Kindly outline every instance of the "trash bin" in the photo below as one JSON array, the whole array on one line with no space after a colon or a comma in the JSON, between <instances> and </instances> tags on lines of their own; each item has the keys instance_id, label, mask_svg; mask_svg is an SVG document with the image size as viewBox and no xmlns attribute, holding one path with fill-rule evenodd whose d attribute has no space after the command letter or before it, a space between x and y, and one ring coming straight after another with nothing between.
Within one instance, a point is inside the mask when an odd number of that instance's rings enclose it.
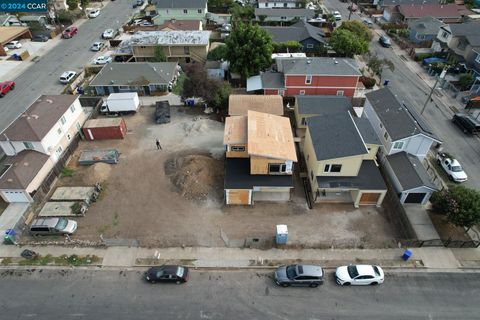
<instances>
[{"instance_id":1,"label":"trash bin","mask_svg":"<svg viewBox=\"0 0 480 320\"><path fill-rule=\"evenodd\" d=\"M15 237L16 233L15 230L11 229L7 229L5 232L4 241L5 244L16 244Z\"/></svg>"},{"instance_id":2,"label":"trash bin","mask_svg":"<svg viewBox=\"0 0 480 320\"><path fill-rule=\"evenodd\" d=\"M403 260L405 261L409 260L409 259L412 255L413 254L412 251L408 250L409 249L406 249L403 254L402 257Z\"/></svg>"},{"instance_id":3,"label":"trash bin","mask_svg":"<svg viewBox=\"0 0 480 320\"><path fill-rule=\"evenodd\" d=\"M288 230L287 225L277 225L276 228L276 244L286 244L288 239Z\"/></svg>"},{"instance_id":4,"label":"trash bin","mask_svg":"<svg viewBox=\"0 0 480 320\"><path fill-rule=\"evenodd\" d=\"M388 79L384 81L383 86L388 86L388 85L390 81L390 79L389 81Z\"/></svg>"},{"instance_id":5,"label":"trash bin","mask_svg":"<svg viewBox=\"0 0 480 320\"><path fill-rule=\"evenodd\" d=\"M186 102L187 102L187 106L194 106L195 104L195 100L193 99L187 99Z\"/></svg>"}]
</instances>

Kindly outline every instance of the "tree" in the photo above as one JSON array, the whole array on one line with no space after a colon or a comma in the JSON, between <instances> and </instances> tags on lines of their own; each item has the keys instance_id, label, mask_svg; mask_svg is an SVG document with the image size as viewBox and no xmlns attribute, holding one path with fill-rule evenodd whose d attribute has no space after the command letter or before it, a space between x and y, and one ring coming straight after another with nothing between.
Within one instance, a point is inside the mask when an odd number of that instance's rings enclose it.
<instances>
[{"instance_id":1,"label":"tree","mask_svg":"<svg viewBox=\"0 0 480 320\"><path fill-rule=\"evenodd\" d=\"M255 18L255 14L254 12L255 8L253 6L249 5L242 6L237 3L234 3L229 10L229 11L232 15L232 21L246 21L248 22Z\"/></svg>"},{"instance_id":2,"label":"tree","mask_svg":"<svg viewBox=\"0 0 480 320\"><path fill-rule=\"evenodd\" d=\"M215 12L217 13L222 12L226 13L228 8L232 6L234 2L233 0L209 0L208 3L208 12Z\"/></svg>"},{"instance_id":3,"label":"tree","mask_svg":"<svg viewBox=\"0 0 480 320\"><path fill-rule=\"evenodd\" d=\"M479 191L462 186L455 185L446 190L440 191L433 194L430 200L434 208L440 212L446 214L448 221L456 226L467 228L467 231L473 226L480 223L480 193Z\"/></svg>"},{"instance_id":4,"label":"tree","mask_svg":"<svg viewBox=\"0 0 480 320\"><path fill-rule=\"evenodd\" d=\"M167 59L164 53L162 46L158 45L155 45L154 50L154 56L151 60L153 61L151 62L163 62L167 61Z\"/></svg>"},{"instance_id":5,"label":"tree","mask_svg":"<svg viewBox=\"0 0 480 320\"><path fill-rule=\"evenodd\" d=\"M87 7L90 3L90 0L79 0L80 5L84 11L85 11Z\"/></svg>"},{"instance_id":6,"label":"tree","mask_svg":"<svg viewBox=\"0 0 480 320\"><path fill-rule=\"evenodd\" d=\"M273 43L273 52L278 53L286 53L287 51L290 53L300 52L301 51L301 47L302 45L297 41L288 41L286 42L277 42Z\"/></svg>"},{"instance_id":7,"label":"tree","mask_svg":"<svg viewBox=\"0 0 480 320\"><path fill-rule=\"evenodd\" d=\"M458 83L461 88L461 90L467 90L470 86L472 83L474 79L471 73L463 73L459 75L459 79Z\"/></svg>"},{"instance_id":8,"label":"tree","mask_svg":"<svg viewBox=\"0 0 480 320\"><path fill-rule=\"evenodd\" d=\"M209 52L208 51L207 59L210 60L218 61L219 60L226 60L226 56L227 48L225 45L219 45L214 49Z\"/></svg>"},{"instance_id":9,"label":"tree","mask_svg":"<svg viewBox=\"0 0 480 320\"><path fill-rule=\"evenodd\" d=\"M79 0L66 0L66 4L68 5L68 9L72 11L78 8Z\"/></svg>"},{"instance_id":10,"label":"tree","mask_svg":"<svg viewBox=\"0 0 480 320\"><path fill-rule=\"evenodd\" d=\"M269 34L258 26L249 24L239 23L235 27L228 38L225 41L227 49L226 56L227 60L230 61L230 70L233 72L238 72L244 81L249 77L257 74L271 65L271 57L273 50L272 40Z\"/></svg>"},{"instance_id":11,"label":"tree","mask_svg":"<svg viewBox=\"0 0 480 320\"><path fill-rule=\"evenodd\" d=\"M368 43L372 40L373 36L371 31L366 25L359 21L355 20L352 20L348 21L343 21L339 29L346 30L350 31L351 32L359 37Z\"/></svg>"},{"instance_id":12,"label":"tree","mask_svg":"<svg viewBox=\"0 0 480 320\"><path fill-rule=\"evenodd\" d=\"M394 72L395 68L395 67L392 61L388 59L382 59L377 56L378 55L372 54L368 54L368 58L367 65L370 70L376 75L379 76L380 81L380 83L382 79L382 75L384 67L386 67L392 72Z\"/></svg>"},{"instance_id":13,"label":"tree","mask_svg":"<svg viewBox=\"0 0 480 320\"><path fill-rule=\"evenodd\" d=\"M332 34L330 41L330 45L332 46L336 53L340 55L340 56L351 57L358 54L365 54L368 50L368 42L360 38L349 30L337 28Z\"/></svg>"}]
</instances>

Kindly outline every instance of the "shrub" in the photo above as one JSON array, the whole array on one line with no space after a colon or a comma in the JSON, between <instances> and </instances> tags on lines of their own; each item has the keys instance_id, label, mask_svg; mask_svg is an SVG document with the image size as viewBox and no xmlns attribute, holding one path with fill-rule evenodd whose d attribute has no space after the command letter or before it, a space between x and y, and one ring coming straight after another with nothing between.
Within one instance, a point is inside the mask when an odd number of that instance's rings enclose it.
<instances>
[{"instance_id":1,"label":"shrub","mask_svg":"<svg viewBox=\"0 0 480 320\"><path fill-rule=\"evenodd\" d=\"M359 79L365 87L366 89L370 89L373 88L376 83L376 80L373 78L368 77L364 76L363 76Z\"/></svg>"}]
</instances>

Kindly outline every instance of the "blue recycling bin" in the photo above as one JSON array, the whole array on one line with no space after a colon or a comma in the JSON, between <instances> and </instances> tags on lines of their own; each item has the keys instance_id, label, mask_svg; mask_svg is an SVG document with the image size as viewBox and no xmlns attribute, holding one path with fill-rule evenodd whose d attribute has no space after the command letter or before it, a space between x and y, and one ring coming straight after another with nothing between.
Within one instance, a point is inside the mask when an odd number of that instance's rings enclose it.
<instances>
[{"instance_id":1,"label":"blue recycling bin","mask_svg":"<svg viewBox=\"0 0 480 320\"><path fill-rule=\"evenodd\" d=\"M410 260L408 259L412 256L413 252L407 249L406 249L403 254L402 257L403 260L405 261Z\"/></svg>"},{"instance_id":2,"label":"blue recycling bin","mask_svg":"<svg viewBox=\"0 0 480 320\"><path fill-rule=\"evenodd\" d=\"M195 100L193 99L187 99L186 102L187 102L187 106L194 106L195 102Z\"/></svg>"},{"instance_id":3,"label":"blue recycling bin","mask_svg":"<svg viewBox=\"0 0 480 320\"><path fill-rule=\"evenodd\" d=\"M5 232L4 241L5 244L14 244L16 243L15 238L16 233L15 230L11 229L7 229Z\"/></svg>"},{"instance_id":4,"label":"blue recycling bin","mask_svg":"<svg viewBox=\"0 0 480 320\"><path fill-rule=\"evenodd\" d=\"M276 228L277 229L276 236L276 244L286 244L288 240L288 230L287 225L277 225Z\"/></svg>"},{"instance_id":5,"label":"blue recycling bin","mask_svg":"<svg viewBox=\"0 0 480 320\"><path fill-rule=\"evenodd\" d=\"M388 85L390 81L391 80L386 79L383 84L383 86L388 86Z\"/></svg>"}]
</instances>

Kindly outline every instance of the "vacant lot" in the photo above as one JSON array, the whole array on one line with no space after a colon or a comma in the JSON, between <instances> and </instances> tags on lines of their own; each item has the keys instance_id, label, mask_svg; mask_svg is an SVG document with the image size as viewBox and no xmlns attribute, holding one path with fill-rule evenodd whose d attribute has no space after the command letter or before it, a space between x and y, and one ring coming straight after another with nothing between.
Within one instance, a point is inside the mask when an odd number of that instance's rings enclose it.
<instances>
[{"instance_id":1,"label":"vacant lot","mask_svg":"<svg viewBox=\"0 0 480 320\"><path fill-rule=\"evenodd\" d=\"M322 247L363 245L368 247L385 245L395 238L396 234L381 209L370 207L354 208L350 205L330 205L318 206L313 210L308 210L303 194L302 186L297 182L294 201L282 204L268 203L258 203L251 207L227 207L223 205L223 177L224 167L223 124L195 109L172 107L171 124L158 125L153 123L153 107L144 107L135 115L126 117L128 132L126 139L92 142L82 141L69 165L75 169L74 176L60 179L58 185L88 185L102 180L106 189L100 199L90 209L85 217L78 218L79 226L75 239L98 240L101 236L105 239L136 239L144 246L224 246L228 244L234 246L255 241L269 243L274 237L276 224L287 224L289 228L289 243L294 246ZM97 164L89 167L76 166L80 150L116 147L121 153L120 162L116 165ZM155 143L156 137L161 141L162 150L157 150Z\"/></svg>"}]
</instances>

